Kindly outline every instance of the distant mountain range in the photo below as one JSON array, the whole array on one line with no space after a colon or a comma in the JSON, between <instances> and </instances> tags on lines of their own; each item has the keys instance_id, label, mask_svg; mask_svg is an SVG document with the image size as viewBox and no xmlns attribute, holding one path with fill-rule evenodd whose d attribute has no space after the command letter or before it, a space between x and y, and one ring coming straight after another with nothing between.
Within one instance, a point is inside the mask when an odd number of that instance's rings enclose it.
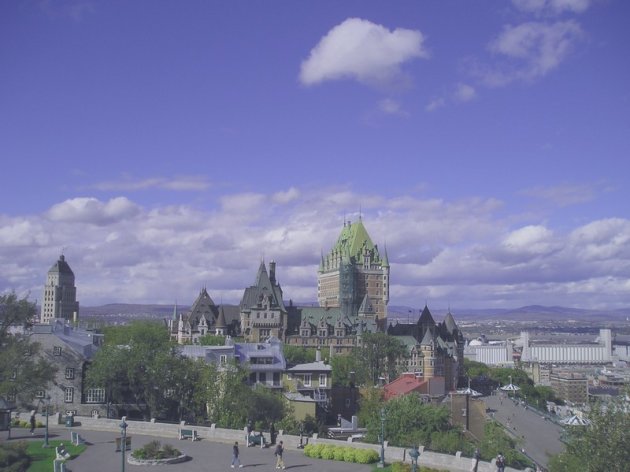
<instances>
[{"instance_id":1,"label":"distant mountain range","mask_svg":"<svg viewBox=\"0 0 630 472\"><path fill-rule=\"evenodd\" d=\"M468 321L479 320L539 321L566 321L570 320L583 321L624 321L630 317L630 308L625 308L612 310L584 309L555 306L530 305L518 308L500 309L453 309L452 312L456 320L464 320ZM173 317L174 305L146 304L133 304L116 303L92 307L82 306L80 312L81 318L95 318L102 317L110 319L165 319ZM405 306L389 305L388 309L389 319L397 319L402 322L417 320L422 309ZM432 314L437 321L441 320L447 309L432 309ZM190 310L190 306L177 305L177 313L184 313ZM296 303L296 305L316 305L313 302Z\"/></svg>"}]
</instances>

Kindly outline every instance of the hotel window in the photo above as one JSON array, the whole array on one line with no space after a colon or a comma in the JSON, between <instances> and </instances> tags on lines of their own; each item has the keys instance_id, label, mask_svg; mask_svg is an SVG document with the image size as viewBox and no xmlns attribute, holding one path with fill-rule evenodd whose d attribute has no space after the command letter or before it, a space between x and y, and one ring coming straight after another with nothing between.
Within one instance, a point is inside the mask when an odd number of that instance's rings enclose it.
<instances>
[{"instance_id":1,"label":"hotel window","mask_svg":"<svg viewBox=\"0 0 630 472\"><path fill-rule=\"evenodd\" d=\"M58 346L55 346L53 350L53 355L58 356L60 356L62 351L62 348Z\"/></svg>"},{"instance_id":2,"label":"hotel window","mask_svg":"<svg viewBox=\"0 0 630 472\"><path fill-rule=\"evenodd\" d=\"M319 383L320 387L326 387L327 385L327 378L326 374L320 374L319 379Z\"/></svg>"},{"instance_id":3,"label":"hotel window","mask_svg":"<svg viewBox=\"0 0 630 472\"><path fill-rule=\"evenodd\" d=\"M86 403L105 403L105 388L92 388L87 390L86 395Z\"/></svg>"},{"instance_id":4,"label":"hotel window","mask_svg":"<svg viewBox=\"0 0 630 472\"><path fill-rule=\"evenodd\" d=\"M68 379L74 379L74 368L66 368L65 371L65 378Z\"/></svg>"},{"instance_id":5,"label":"hotel window","mask_svg":"<svg viewBox=\"0 0 630 472\"><path fill-rule=\"evenodd\" d=\"M65 390L64 401L68 403L72 403L74 399L74 387L66 387Z\"/></svg>"}]
</instances>

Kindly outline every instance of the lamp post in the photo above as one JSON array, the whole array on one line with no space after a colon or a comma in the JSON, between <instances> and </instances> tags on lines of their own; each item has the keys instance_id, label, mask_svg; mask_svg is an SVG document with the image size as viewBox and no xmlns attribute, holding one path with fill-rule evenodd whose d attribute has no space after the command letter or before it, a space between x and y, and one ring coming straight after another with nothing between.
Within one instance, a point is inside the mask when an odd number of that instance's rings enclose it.
<instances>
[{"instance_id":1,"label":"lamp post","mask_svg":"<svg viewBox=\"0 0 630 472\"><path fill-rule=\"evenodd\" d=\"M380 414L381 422L381 432L380 437L381 447L380 460L378 464L377 463L377 468L383 468L385 467L384 448L384 428L386 416L385 415L385 409L381 408Z\"/></svg>"},{"instance_id":2,"label":"lamp post","mask_svg":"<svg viewBox=\"0 0 630 472\"><path fill-rule=\"evenodd\" d=\"M122 465L122 472L125 472L126 452L126 430L128 426L128 425L125 420L126 420L126 416L123 416L120 425L119 425L121 429L121 443Z\"/></svg>"},{"instance_id":3,"label":"lamp post","mask_svg":"<svg viewBox=\"0 0 630 472\"><path fill-rule=\"evenodd\" d=\"M45 398L45 404L46 408L45 413L45 429L44 444L41 446L48 449L49 445L49 411L50 395L47 394Z\"/></svg>"}]
</instances>

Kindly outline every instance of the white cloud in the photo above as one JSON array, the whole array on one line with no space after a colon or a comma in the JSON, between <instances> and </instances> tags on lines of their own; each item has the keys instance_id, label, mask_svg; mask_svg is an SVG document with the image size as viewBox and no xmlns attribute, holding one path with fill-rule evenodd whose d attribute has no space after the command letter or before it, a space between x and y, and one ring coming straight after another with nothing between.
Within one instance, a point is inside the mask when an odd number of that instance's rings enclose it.
<instances>
[{"instance_id":1,"label":"white cloud","mask_svg":"<svg viewBox=\"0 0 630 472\"><path fill-rule=\"evenodd\" d=\"M380 111L388 115L408 116L408 113L402 109L401 105L399 102L392 99L387 98L379 101L378 103L378 107Z\"/></svg>"},{"instance_id":2,"label":"white cloud","mask_svg":"<svg viewBox=\"0 0 630 472\"><path fill-rule=\"evenodd\" d=\"M581 13L587 10L592 2L589 0L512 0L512 2L516 8L529 13L544 14L560 14L564 12L577 13Z\"/></svg>"},{"instance_id":3,"label":"white cloud","mask_svg":"<svg viewBox=\"0 0 630 472\"><path fill-rule=\"evenodd\" d=\"M458 83L456 87L455 91L453 95L454 100L458 102L467 102L475 99L477 95L475 88L470 85L462 83Z\"/></svg>"},{"instance_id":4,"label":"white cloud","mask_svg":"<svg viewBox=\"0 0 630 472\"><path fill-rule=\"evenodd\" d=\"M388 83L397 80L401 77L401 65L416 58L428 58L428 53L424 46L424 36L420 31L400 28L390 31L385 27L360 18L349 18L329 31L311 51L309 57L301 63L300 80L304 85L313 85L327 80L354 79L362 83L371 85Z\"/></svg>"},{"instance_id":5,"label":"white cloud","mask_svg":"<svg viewBox=\"0 0 630 472\"><path fill-rule=\"evenodd\" d=\"M207 190L211 184L207 181L205 177L189 176L184 176L167 179L167 178L158 177L141 179L134 179L126 176L118 181L110 181L97 183L91 187L98 190L109 191L136 191L153 189L157 189L177 191L200 191Z\"/></svg>"},{"instance_id":6,"label":"white cloud","mask_svg":"<svg viewBox=\"0 0 630 472\"><path fill-rule=\"evenodd\" d=\"M601 190L602 184L587 184L579 185L564 184L551 187L536 187L523 190L520 194L541 199L551 202L560 207L564 207L586 202L593 200L598 192Z\"/></svg>"},{"instance_id":7,"label":"white cloud","mask_svg":"<svg viewBox=\"0 0 630 472\"><path fill-rule=\"evenodd\" d=\"M432 100L425 106L425 111L430 112L434 111L446 105L446 102L444 98L436 98Z\"/></svg>"},{"instance_id":8,"label":"white cloud","mask_svg":"<svg viewBox=\"0 0 630 472\"><path fill-rule=\"evenodd\" d=\"M516 80L523 80L530 81L544 76L560 65L570 52L577 41L583 37L583 32L579 24L573 20L552 23L532 22L524 23L516 26L506 25L498 37L490 43L488 47L490 51L507 60L502 66L479 72L486 84L492 86L501 86Z\"/></svg>"},{"instance_id":9,"label":"white cloud","mask_svg":"<svg viewBox=\"0 0 630 472\"><path fill-rule=\"evenodd\" d=\"M300 194L299 190L294 187L290 187L287 191L274 193L272 197L272 201L276 203L282 204L286 204L299 198Z\"/></svg>"},{"instance_id":10,"label":"white cloud","mask_svg":"<svg viewBox=\"0 0 630 472\"><path fill-rule=\"evenodd\" d=\"M443 199L414 197L412 193L392 198L377 193L359 194L345 187L309 189L294 187L278 193L237 193L223 196L220 207L205 210L186 205L144 208L125 198L102 201L92 198L75 198L55 205L47 214L15 217L0 215L0 266L7 269L0 276L0 293L13 289L20 293L31 292L33 298L41 298L45 275L63 247L77 278L78 298L84 306L112 302L165 303L191 303L201 287L206 285L215 299L237 304L245 288L253 283L260 258L276 260L278 276L287 299L315 301L317 269L321 251L326 252L333 246L343 225L344 209L357 209L344 217L356 222L361 206L363 221L374 242L382 249L386 243L391 266L392 305L422 306L427 298L433 307L517 306L536 303L578 306L620 307L629 304L627 293L619 290L630 282L630 221L622 218L597 220L565 229L554 228L548 223L504 219L504 204L494 199L470 198L453 201Z\"/></svg>"},{"instance_id":11,"label":"white cloud","mask_svg":"<svg viewBox=\"0 0 630 472\"><path fill-rule=\"evenodd\" d=\"M64 201L51 207L47 214L51 220L59 222L70 222L91 224L98 225L107 225L122 220L134 217L138 213L139 209L137 206L125 197L119 197L111 199L108 202L104 203L95 198L80 197Z\"/></svg>"}]
</instances>

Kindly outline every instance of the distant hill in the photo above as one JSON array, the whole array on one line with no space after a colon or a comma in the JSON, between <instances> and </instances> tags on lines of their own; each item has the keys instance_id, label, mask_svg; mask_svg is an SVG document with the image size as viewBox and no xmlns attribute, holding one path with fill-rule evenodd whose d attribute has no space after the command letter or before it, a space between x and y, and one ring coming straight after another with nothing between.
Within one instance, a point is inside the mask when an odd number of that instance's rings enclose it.
<instances>
[{"instance_id":1,"label":"distant hill","mask_svg":"<svg viewBox=\"0 0 630 472\"><path fill-rule=\"evenodd\" d=\"M504 309L451 309L456 320L495 320L524 321L565 321L569 320L590 321L623 321L630 317L630 308L610 310L584 309L554 306L531 305L523 307ZM114 303L105 305L90 307L82 306L80 312L81 318L106 318L110 320L147 319L166 319L172 317L174 308L172 304L167 305L153 304L134 304ZM388 311L390 320L397 320L401 322L416 321L421 313L421 309L406 306L390 305ZM441 321L447 309L430 309L436 321ZM190 310L190 306L178 305L177 312L184 313ZM309 303L294 302L294 306L316 305L316 303Z\"/></svg>"},{"instance_id":2,"label":"distant hill","mask_svg":"<svg viewBox=\"0 0 630 472\"><path fill-rule=\"evenodd\" d=\"M590 321L623 321L630 316L630 308L612 310L590 309L585 309L555 306L530 305L524 307L504 309L456 309L450 310L456 320L493 320L526 321L565 321L569 320ZM389 317L399 319L402 323L408 317L412 320L417 320L421 311L404 306L388 306ZM436 321L442 319L447 309L436 309L431 311Z\"/></svg>"}]
</instances>

